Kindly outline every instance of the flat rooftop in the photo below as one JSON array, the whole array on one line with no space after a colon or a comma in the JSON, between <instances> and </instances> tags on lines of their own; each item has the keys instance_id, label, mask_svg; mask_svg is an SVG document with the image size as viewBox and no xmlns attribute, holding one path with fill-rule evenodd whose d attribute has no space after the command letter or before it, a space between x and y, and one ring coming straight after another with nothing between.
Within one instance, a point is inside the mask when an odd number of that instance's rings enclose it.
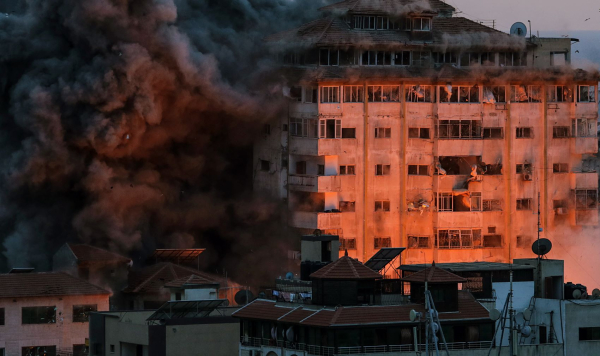
<instances>
[{"instance_id":1,"label":"flat rooftop","mask_svg":"<svg viewBox=\"0 0 600 356\"><path fill-rule=\"evenodd\" d=\"M520 270L531 270L536 267L529 265L521 265L505 263L491 262L461 262L459 263L436 263L435 266L451 272L467 272L490 271ZM430 264L414 264L410 265L400 265L399 270L408 271L416 272L432 266Z\"/></svg>"}]
</instances>

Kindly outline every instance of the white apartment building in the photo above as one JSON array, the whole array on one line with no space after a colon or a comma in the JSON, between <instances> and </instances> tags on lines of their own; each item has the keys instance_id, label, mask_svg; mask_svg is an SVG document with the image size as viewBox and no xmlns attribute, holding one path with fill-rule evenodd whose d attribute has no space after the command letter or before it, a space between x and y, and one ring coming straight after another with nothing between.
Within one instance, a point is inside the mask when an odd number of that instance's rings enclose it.
<instances>
[{"instance_id":1,"label":"white apartment building","mask_svg":"<svg viewBox=\"0 0 600 356\"><path fill-rule=\"evenodd\" d=\"M268 38L289 82L289 111L280 121L268 125L254 149L254 188L286 200L290 210L289 224L308 234L317 229L340 236L341 250L347 250L350 256L366 262L380 247L407 247L401 263L481 261L507 262L515 258L531 257L531 244L538 234L538 213L543 236L551 240L569 238L556 231L582 231L598 225L598 177L593 159L598 150L597 126L598 110L598 75L570 68L571 39L513 36L461 17L453 17L454 8L439 0L430 0L430 7L409 6L410 1L348 0L322 8L323 17L300 27Z\"/></svg>"}]
</instances>

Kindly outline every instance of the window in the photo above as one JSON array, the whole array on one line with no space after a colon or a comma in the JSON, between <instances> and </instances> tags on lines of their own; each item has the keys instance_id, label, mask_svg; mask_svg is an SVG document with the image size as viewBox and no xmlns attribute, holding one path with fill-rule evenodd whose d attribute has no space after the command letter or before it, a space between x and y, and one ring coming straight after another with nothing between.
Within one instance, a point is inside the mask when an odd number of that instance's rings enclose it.
<instances>
[{"instance_id":1,"label":"window","mask_svg":"<svg viewBox=\"0 0 600 356\"><path fill-rule=\"evenodd\" d=\"M389 212L390 210L390 201L388 200L385 200L381 201L375 201L375 211L377 212L381 211L385 212Z\"/></svg>"},{"instance_id":2,"label":"window","mask_svg":"<svg viewBox=\"0 0 600 356\"><path fill-rule=\"evenodd\" d=\"M542 96L541 86L529 85L531 86L517 85L511 85L511 89L510 98L511 102L541 102Z\"/></svg>"},{"instance_id":3,"label":"window","mask_svg":"<svg viewBox=\"0 0 600 356\"><path fill-rule=\"evenodd\" d=\"M483 128L483 138L486 139L502 139L504 135L503 134L503 130L505 130L501 127L492 127L488 128Z\"/></svg>"},{"instance_id":4,"label":"window","mask_svg":"<svg viewBox=\"0 0 600 356\"><path fill-rule=\"evenodd\" d=\"M517 127L516 130L516 138L532 138L533 136L533 129L529 127Z\"/></svg>"},{"instance_id":5,"label":"window","mask_svg":"<svg viewBox=\"0 0 600 356\"><path fill-rule=\"evenodd\" d=\"M597 209L598 205L597 194L597 189L577 189L575 191L576 209L581 210L593 209Z\"/></svg>"},{"instance_id":6,"label":"window","mask_svg":"<svg viewBox=\"0 0 600 356\"><path fill-rule=\"evenodd\" d=\"M388 51L377 51L371 50L373 51L364 51L362 54L362 58L361 63L363 66L386 65L391 65L392 57L392 53Z\"/></svg>"},{"instance_id":7,"label":"window","mask_svg":"<svg viewBox=\"0 0 600 356\"><path fill-rule=\"evenodd\" d=\"M368 86L368 102L400 102L399 93L399 86Z\"/></svg>"},{"instance_id":8,"label":"window","mask_svg":"<svg viewBox=\"0 0 600 356\"><path fill-rule=\"evenodd\" d=\"M344 102L349 102L362 103L364 100L364 87L362 86L344 86Z\"/></svg>"},{"instance_id":9,"label":"window","mask_svg":"<svg viewBox=\"0 0 600 356\"><path fill-rule=\"evenodd\" d=\"M295 173L303 175L306 174L306 161L297 161L296 164L296 168Z\"/></svg>"},{"instance_id":10,"label":"window","mask_svg":"<svg viewBox=\"0 0 600 356\"><path fill-rule=\"evenodd\" d=\"M341 120L331 119L326 119L324 120L320 120L319 125L319 138L341 138Z\"/></svg>"},{"instance_id":11,"label":"window","mask_svg":"<svg viewBox=\"0 0 600 356\"><path fill-rule=\"evenodd\" d=\"M22 347L22 356L55 356L57 355L56 350L56 346L29 346L27 347Z\"/></svg>"},{"instance_id":12,"label":"window","mask_svg":"<svg viewBox=\"0 0 600 356\"><path fill-rule=\"evenodd\" d=\"M354 128L342 128L342 138L356 138L356 129Z\"/></svg>"},{"instance_id":13,"label":"window","mask_svg":"<svg viewBox=\"0 0 600 356\"><path fill-rule=\"evenodd\" d=\"M429 174L429 165L408 165L408 174L411 175L415 175L428 176Z\"/></svg>"},{"instance_id":14,"label":"window","mask_svg":"<svg viewBox=\"0 0 600 356\"><path fill-rule=\"evenodd\" d=\"M355 212L355 202L353 201L340 201L339 204L339 210L342 212Z\"/></svg>"},{"instance_id":15,"label":"window","mask_svg":"<svg viewBox=\"0 0 600 356\"><path fill-rule=\"evenodd\" d=\"M492 104L497 103L506 103L506 86L483 86L483 94L482 103L488 103Z\"/></svg>"},{"instance_id":16,"label":"window","mask_svg":"<svg viewBox=\"0 0 600 356\"><path fill-rule=\"evenodd\" d=\"M526 163L524 164L516 164L516 174L531 174L532 172L532 164Z\"/></svg>"},{"instance_id":17,"label":"window","mask_svg":"<svg viewBox=\"0 0 600 356\"><path fill-rule=\"evenodd\" d=\"M73 322L88 322L89 320L89 313L92 312L96 312L97 310L97 305L93 304L94 305L74 305L73 308Z\"/></svg>"},{"instance_id":18,"label":"window","mask_svg":"<svg viewBox=\"0 0 600 356\"><path fill-rule=\"evenodd\" d=\"M43 306L41 307L22 307L22 324L39 324L56 323L56 306Z\"/></svg>"},{"instance_id":19,"label":"window","mask_svg":"<svg viewBox=\"0 0 600 356\"><path fill-rule=\"evenodd\" d=\"M115 353L115 346L116 345L112 344L110 346L110 351L111 353Z\"/></svg>"},{"instance_id":20,"label":"window","mask_svg":"<svg viewBox=\"0 0 600 356\"><path fill-rule=\"evenodd\" d=\"M326 87L321 87L321 103L339 103L339 87L335 86L324 86Z\"/></svg>"},{"instance_id":21,"label":"window","mask_svg":"<svg viewBox=\"0 0 600 356\"><path fill-rule=\"evenodd\" d=\"M482 201L481 192L471 192L470 195L470 210L473 211L482 211Z\"/></svg>"},{"instance_id":22,"label":"window","mask_svg":"<svg viewBox=\"0 0 600 356\"><path fill-rule=\"evenodd\" d=\"M479 53L472 53L466 52L468 53L462 53L460 56L460 66L462 67L466 67L474 64L478 64L480 60L479 57Z\"/></svg>"},{"instance_id":23,"label":"window","mask_svg":"<svg viewBox=\"0 0 600 356\"><path fill-rule=\"evenodd\" d=\"M397 65L409 66L411 63L411 52L409 51L399 51L394 53L394 64Z\"/></svg>"},{"instance_id":24,"label":"window","mask_svg":"<svg viewBox=\"0 0 600 356\"><path fill-rule=\"evenodd\" d=\"M415 85L407 87L406 96L406 102L424 102L431 103L435 102L435 87L430 85Z\"/></svg>"},{"instance_id":25,"label":"window","mask_svg":"<svg viewBox=\"0 0 600 356\"><path fill-rule=\"evenodd\" d=\"M391 128L375 128L375 138L391 138Z\"/></svg>"},{"instance_id":26,"label":"window","mask_svg":"<svg viewBox=\"0 0 600 356\"><path fill-rule=\"evenodd\" d=\"M429 236L413 236L409 235L408 238L408 248L429 248Z\"/></svg>"},{"instance_id":27,"label":"window","mask_svg":"<svg viewBox=\"0 0 600 356\"><path fill-rule=\"evenodd\" d=\"M180 301L182 297L182 296L181 292L176 292L175 295L175 299L176 301Z\"/></svg>"},{"instance_id":28,"label":"window","mask_svg":"<svg viewBox=\"0 0 600 356\"><path fill-rule=\"evenodd\" d=\"M481 246L481 229L441 229L436 231L436 246L441 249L455 249L479 247Z\"/></svg>"},{"instance_id":29,"label":"window","mask_svg":"<svg viewBox=\"0 0 600 356\"><path fill-rule=\"evenodd\" d=\"M409 138L413 138L430 139L430 129L428 128L409 128L408 131Z\"/></svg>"},{"instance_id":30,"label":"window","mask_svg":"<svg viewBox=\"0 0 600 356\"><path fill-rule=\"evenodd\" d=\"M447 211L445 212L453 211L453 193L451 192L439 192L441 193L437 193L437 210L442 212Z\"/></svg>"},{"instance_id":31,"label":"window","mask_svg":"<svg viewBox=\"0 0 600 356\"><path fill-rule=\"evenodd\" d=\"M88 356L89 354L89 347L84 344L76 344L74 345L73 346L73 356Z\"/></svg>"},{"instance_id":32,"label":"window","mask_svg":"<svg viewBox=\"0 0 600 356\"><path fill-rule=\"evenodd\" d=\"M0 308L0 325L5 325L5 308Z\"/></svg>"},{"instance_id":33,"label":"window","mask_svg":"<svg viewBox=\"0 0 600 356\"><path fill-rule=\"evenodd\" d=\"M266 160L260 160L260 170L263 171L270 171L270 162Z\"/></svg>"},{"instance_id":34,"label":"window","mask_svg":"<svg viewBox=\"0 0 600 356\"><path fill-rule=\"evenodd\" d=\"M440 87L440 102L453 103L479 103L479 88L477 85L473 86L453 86L449 85Z\"/></svg>"},{"instance_id":35,"label":"window","mask_svg":"<svg viewBox=\"0 0 600 356\"><path fill-rule=\"evenodd\" d=\"M502 211L502 207L501 202L500 200L490 199L486 199L488 200L483 200L483 211Z\"/></svg>"},{"instance_id":36,"label":"window","mask_svg":"<svg viewBox=\"0 0 600 356\"><path fill-rule=\"evenodd\" d=\"M341 251L348 250L356 250L356 239L352 238L342 238L338 241L340 241L340 249Z\"/></svg>"},{"instance_id":37,"label":"window","mask_svg":"<svg viewBox=\"0 0 600 356\"><path fill-rule=\"evenodd\" d=\"M424 66L428 64L430 55L429 52L423 51L413 51L412 54L412 58L411 65L420 67Z\"/></svg>"},{"instance_id":38,"label":"window","mask_svg":"<svg viewBox=\"0 0 600 356\"><path fill-rule=\"evenodd\" d=\"M595 103L596 102L595 95L595 86L590 86L584 85L586 86L579 86L578 89L578 102L591 102Z\"/></svg>"},{"instance_id":39,"label":"window","mask_svg":"<svg viewBox=\"0 0 600 356\"><path fill-rule=\"evenodd\" d=\"M600 327L580 327L579 330L579 340L581 341L585 341L600 340Z\"/></svg>"},{"instance_id":40,"label":"window","mask_svg":"<svg viewBox=\"0 0 600 356\"><path fill-rule=\"evenodd\" d=\"M388 17L378 16L376 20L376 29L379 30L388 29Z\"/></svg>"},{"instance_id":41,"label":"window","mask_svg":"<svg viewBox=\"0 0 600 356\"><path fill-rule=\"evenodd\" d=\"M511 52L498 53L499 61L499 66L527 66L527 53Z\"/></svg>"},{"instance_id":42,"label":"window","mask_svg":"<svg viewBox=\"0 0 600 356\"><path fill-rule=\"evenodd\" d=\"M373 30L376 29L376 17L374 16L362 16L362 24L361 28L364 29L369 29Z\"/></svg>"},{"instance_id":43,"label":"window","mask_svg":"<svg viewBox=\"0 0 600 356\"><path fill-rule=\"evenodd\" d=\"M305 137L316 138L318 137L317 126L317 119L312 119L290 118L290 122L289 127L290 136L299 137Z\"/></svg>"},{"instance_id":44,"label":"window","mask_svg":"<svg viewBox=\"0 0 600 356\"><path fill-rule=\"evenodd\" d=\"M547 86L547 102L573 102L574 97L573 94L573 90L571 86L555 85L557 86Z\"/></svg>"},{"instance_id":45,"label":"window","mask_svg":"<svg viewBox=\"0 0 600 356\"><path fill-rule=\"evenodd\" d=\"M597 137L596 120L594 119L577 119L572 121L572 133L574 137Z\"/></svg>"},{"instance_id":46,"label":"window","mask_svg":"<svg viewBox=\"0 0 600 356\"><path fill-rule=\"evenodd\" d=\"M374 248L377 249L391 247L391 238L389 237L375 237L374 240Z\"/></svg>"},{"instance_id":47,"label":"window","mask_svg":"<svg viewBox=\"0 0 600 356\"><path fill-rule=\"evenodd\" d=\"M495 53L489 52L485 52L480 54L480 64L484 66L494 66L495 64Z\"/></svg>"},{"instance_id":48,"label":"window","mask_svg":"<svg viewBox=\"0 0 600 356\"><path fill-rule=\"evenodd\" d=\"M455 139L478 139L482 137L481 122L480 120L440 120L436 128L438 138Z\"/></svg>"},{"instance_id":49,"label":"window","mask_svg":"<svg viewBox=\"0 0 600 356\"><path fill-rule=\"evenodd\" d=\"M355 166L353 165L340 165L340 175L355 175Z\"/></svg>"},{"instance_id":50,"label":"window","mask_svg":"<svg viewBox=\"0 0 600 356\"><path fill-rule=\"evenodd\" d=\"M302 87L296 86L294 86L290 88L290 98L294 101L301 101L302 99Z\"/></svg>"},{"instance_id":51,"label":"window","mask_svg":"<svg viewBox=\"0 0 600 356\"><path fill-rule=\"evenodd\" d=\"M307 103L317 103L318 101L317 96L318 98L318 89L319 88L310 86L308 87L304 87L304 102Z\"/></svg>"},{"instance_id":52,"label":"window","mask_svg":"<svg viewBox=\"0 0 600 356\"><path fill-rule=\"evenodd\" d=\"M569 136L569 127L561 126L554 126L553 129L553 138L568 138Z\"/></svg>"},{"instance_id":53,"label":"window","mask_svg":"<svg viewBox=\"0 0 600 356\"><path fill-rule=\"evenodd\" d=\"M441 52L435 52L433 53L434 63L437 64L457 64L457 57L456 53L452 52L443 53Z\"/></svg>"},{"instance_id":54,"label":"window","mask_svg":"<svg viewBox=\"0 0 600 356\"><path fill-rule=\"evenodd\" d=\"M532 199L525 198L527 199L517 199L516 204L516 210L532 210Z\"/></svg>"},{"instance_id":55,"label":"window","mask_svg":"<svg viewBox=\"0 0 600 356\"><path fill-rule=\"evenodd\" d=\"M317 166L317 175L322 176L326 175L325 174L325 165L319 164Z\"/></svg>"},{"instance_id":56,"label":"window","mask_svg":"<svg viewBox=\"0 0 600 356\"><path fill-rule=\"evenodd\" d=\"M319 64L322 66L335 66L339 65L339 51L336 49L333 49L323 48L319 50Z\"/></svg>"},{"instance_id":57,"label":"window","mask_svg":"<svg viewBox=\"0 0 600 356\"><path fill-rule=\"evenodd\" d=\"M553 166L553 173L568 173L568 164L566 163L554 163Z\"/></svg>"},{"instance_id":58,"label":"window","mask_svg":"<svg viewBox=\"0 0 600 356\"><path fill-rule=\"evenodd\" d=\"M422 18L418 17L412 19L412 27L413 31L431 31L431 19L429 18Z\"/></svg>"},{"instance_id":59,"label":"window","mask_svg":"<svg viewBox=\"0 0 600 356\"><path fill-rule=\"evenodd\" d=\"M389 175L390 173L390 167L392 166L388 165L378 164L375 168L375 175L380 176L385 175Z\"/></svg>"},{"instance_id":60,"label":"window","mask_svg":"<svg viewBox=\"0 0 600 356\"><path fill-rule=\"evenodd\" d=\"M502 239L501 235L486 235L484 236L483 237L483 242L482 247L487 248L503 247L502 246Z\"/></svg>"}]
</instances>

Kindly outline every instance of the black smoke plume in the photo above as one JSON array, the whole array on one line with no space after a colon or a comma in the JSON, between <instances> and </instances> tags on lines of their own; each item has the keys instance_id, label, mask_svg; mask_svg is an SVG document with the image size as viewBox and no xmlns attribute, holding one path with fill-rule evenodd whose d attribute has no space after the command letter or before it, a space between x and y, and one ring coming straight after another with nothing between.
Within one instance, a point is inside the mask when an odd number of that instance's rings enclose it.
<instances>
[{"instance_id":1,"label":"black smoke plume","mask_svg":"<svg viewBox=\"0 0 600 356\"><path fill-rule=\"evenodd\" d=\"M298 25L318 15L314 11L322 4L316 0L29 0L1 5L6 13L0 15L0 214L1 271L14 266L33 266L41 270L49 269L51 256L65 241L87 243L142 258L156 247L205 247L209 250L203 260L213 267L224 268L241 282L269 277L267 261L283 260L289 245L285 229L279 225L281 203L252 195L252 142L265 122L272 120L284 106L277 84L268 74L271 62L262 41L266 35Z\"/></svg>"}]
</instances>

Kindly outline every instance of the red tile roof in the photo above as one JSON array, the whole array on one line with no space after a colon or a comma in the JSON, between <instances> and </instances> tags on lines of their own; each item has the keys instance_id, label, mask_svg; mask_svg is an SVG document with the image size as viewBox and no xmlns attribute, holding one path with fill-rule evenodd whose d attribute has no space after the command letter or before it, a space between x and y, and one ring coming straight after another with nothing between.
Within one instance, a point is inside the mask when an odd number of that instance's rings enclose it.
<instances>
[{"instance_id":1,"label":"red tile roof","mask_svg":"<svg viewBox=\"0 0 600 356\"><path fill-rule=\"evenodd\" d=\"M174 280L165 284L164 287L171 288L180 288L184 286L213 284L217 283L195 274L190 276L185 277Z\"/></svg>"},{"instance_id":2,"label":"red tile roof","mask_svg":"<svg viewBox=\"0 0 600 356\"><path fill-rule=\"evenodd\" d=\"M357 260L347 256L343 256L337 260L323 267L310 275L311 278L328 279L381 279L382 277L380 274L367 267Z\"/></svg>"},{"instance_id":3,"label":"red tile roof","mask_svg":"<svg viewBox=\"0 0 600 356\"><path fill-rule=\"evenodd\" d=\"M214 283L219 283L223 288L228 282L226 278L199 271L194 269L167 262L163 262L150 266L138 271L130 271L128 279L128 286L123 291L126 293L160 293L161 289L168 283L182 278L186 278L195 275Z\"/></svg>"},{"instance_id":4,"label":"red tile roof","mask_svg":"<svg viewBox=\"0 0 600 356\"><path fill-rule=\"evenodd\" d=\"M120 255L103 249L88 245L84 244L67 244L70 249L76 257L78 261L83 262L117 262L128 263L132 260Z\"/></svg>"},{"instance_id":5,"label":"red tile roof","mask_svg":"<svg viewBox=\"0 0 600 356\"><path fill-rule=\"evenodd\" d=\"M403 281L412 282L423 282L427 281L429 283L459 283L466 282L467 279L440 268L434 265L430 267L414 273L402 279Z\"/></svg>"},{"instance_id":6,"label":"red tile roof","mask_svg":"<svg viewBox=\"0 0 600 356\"><path fill-rule=\"evenodd\" d=\"M62 272L43 272L41 273L0 274L0 298L39 297L81 295L109 295L110 292L81 279Z\"/></svg>"},{"instance_id":7,"label":"red tile roof","mask_svg":"<svg viewBox=\"0 0 600 356\"><path fill-rule=\"evenodd\" d=\"M343 12L348 11L352 13L363 14L369 14L376 13L378 14L385 13L397 15L405 14L411 12L442 11L455 11L455 8L439 0L429 0L429 4L425 4L425 1L405 0L347 0L322 7L318 10L325 11Z\"/></svg>"},{"instance_id":8,"label":"red tile roof","mask_svg":"<svg viewBox=\"0 0 600 356\"><path fill-rule=\"evenodd\" d=\"M424 304L411 304L392 306L371 306L339 307L335 309L314 309L310 307L302 306L298 307L277 305L274 301L258 299L233 313L233 316L241 318L276 321L310 326L325 327L337 326L362 325L393 324L410 323L409 314L412 309L424 313ZM439 312L440 321L459 320L489 320L489 311L473 298L471 294L465 291L458 291L458 312Z\"/></svg>"}]
</instances>

